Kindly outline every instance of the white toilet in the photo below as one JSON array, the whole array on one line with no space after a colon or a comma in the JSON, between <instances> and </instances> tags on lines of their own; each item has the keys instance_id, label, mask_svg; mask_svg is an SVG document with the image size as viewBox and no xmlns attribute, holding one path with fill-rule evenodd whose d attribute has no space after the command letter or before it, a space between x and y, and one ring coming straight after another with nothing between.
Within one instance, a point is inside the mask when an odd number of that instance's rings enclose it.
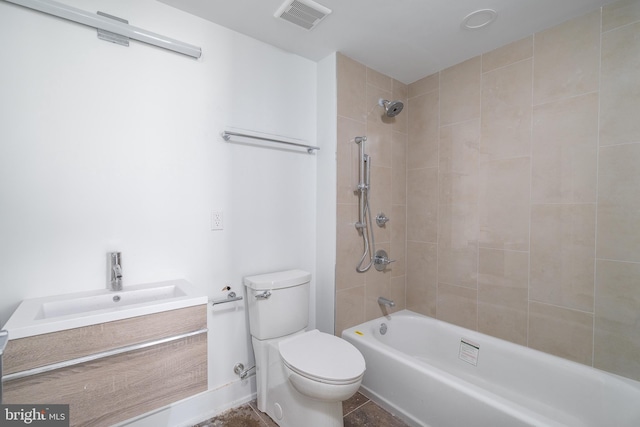
<instances>
[{"instance_id":1,"label":"white toilet","mask_svg":"<svg viewBox=\"0 0 640 427\"><path fill-rule=\"evenodd\" d=\"M354 346L338 337L315 330L304 332L308 322L309 291L310 273L299 270L286 271L246 277L243 282L247 288L250 328L256 363L257 393L258 408L268 414L280 427L343 427L342 401L354 395L360 386L365 369L365 359Z\"/></svg>"}]
</instances>

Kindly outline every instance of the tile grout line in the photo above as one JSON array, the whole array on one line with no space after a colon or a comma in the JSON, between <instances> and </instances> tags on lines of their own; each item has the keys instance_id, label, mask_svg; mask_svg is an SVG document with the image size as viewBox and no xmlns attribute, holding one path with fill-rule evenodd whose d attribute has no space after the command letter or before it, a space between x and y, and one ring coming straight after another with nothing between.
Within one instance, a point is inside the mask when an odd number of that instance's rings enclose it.
<instances>
[{"instance_id":1,"label":"tile grout line","mask_svg":"<svg viewBox=\"0 0 640 427\"><path fill-rule=\"evenodd\" d=\"M366 401L352 410L345 414L343 414L343 418L347 417L347 416L371 402L370 398L369 400L368 398Z\"/></svg>"}]
</instances>

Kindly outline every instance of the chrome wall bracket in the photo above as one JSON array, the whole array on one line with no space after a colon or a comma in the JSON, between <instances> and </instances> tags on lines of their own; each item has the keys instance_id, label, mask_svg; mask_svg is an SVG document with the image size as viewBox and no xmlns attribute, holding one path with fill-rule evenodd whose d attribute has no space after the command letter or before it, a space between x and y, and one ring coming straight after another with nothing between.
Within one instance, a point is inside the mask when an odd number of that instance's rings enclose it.
<instances>
[{"instance_id":1,"label":"chrome wall bracket","mask_svg":"<svg viewBox=\"0 0 640 427\"><path fill-rule=\"evenodd\" d=\"M239 362L234 365L234 370L233 368L234 373L244 380L248 375L251 370L255 369L255 365L246 369L242 363Z\"/></svg>"},{"instance_id":2,"label":"chrome wall bracket","mask_svg":"<svg viewBox=\"0 0 640 427\"><path fill-rule=\"evenodd\" d=\"M97 31L97 37L102 40L109 41L109 42L128 47L129 45L129 37L118 34L105 30L98 28ZM121 22L128 25L128 20L117 17L98 11L97 14L101 16Z\"/></svg>"}]
</instances>

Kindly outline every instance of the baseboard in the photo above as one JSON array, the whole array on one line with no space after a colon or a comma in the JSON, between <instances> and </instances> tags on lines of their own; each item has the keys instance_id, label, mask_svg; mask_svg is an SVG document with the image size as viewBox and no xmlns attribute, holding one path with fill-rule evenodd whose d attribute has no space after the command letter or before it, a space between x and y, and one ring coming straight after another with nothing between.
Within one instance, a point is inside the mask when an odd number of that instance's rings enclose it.
<instances>
[{"instance_id":1,"label":"baseboard","mask_svg":"<svg viewBox=\"0 0 640 427\"><path fill-rule=\"evenodd\" d=\"M115 426L116 427L189 427L211 418L227 410L241 405L254 399L256 395L256 389L255 376L251 376L246 379L232 382L171 404L159 409L128 420Z\"/></svg>"}]
</instances>

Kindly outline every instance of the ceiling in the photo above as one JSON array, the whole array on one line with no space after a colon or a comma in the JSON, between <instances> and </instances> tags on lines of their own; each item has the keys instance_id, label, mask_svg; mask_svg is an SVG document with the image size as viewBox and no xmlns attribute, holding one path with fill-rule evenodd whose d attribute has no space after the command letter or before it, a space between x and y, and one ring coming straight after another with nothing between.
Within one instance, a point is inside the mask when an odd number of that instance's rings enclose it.
<instances>
[{"instance_id":1,"label":"ceiling","mask_svg":"<svg viewBox=\"0 0 640 427\"><path fill-rule=\"evenodd\" d=\"M336 51L340 52L380 72L405 83L411 83L435 72L600 7L613 0L315 0L333 11L313 29L309 31L273 16L285 0L158 0L174 7L311 60L317 61ZM491 24L478 30L468 30L460 27L465 16L479 9L494 9L498 18Z\"/></svg>"}]
</instances>

